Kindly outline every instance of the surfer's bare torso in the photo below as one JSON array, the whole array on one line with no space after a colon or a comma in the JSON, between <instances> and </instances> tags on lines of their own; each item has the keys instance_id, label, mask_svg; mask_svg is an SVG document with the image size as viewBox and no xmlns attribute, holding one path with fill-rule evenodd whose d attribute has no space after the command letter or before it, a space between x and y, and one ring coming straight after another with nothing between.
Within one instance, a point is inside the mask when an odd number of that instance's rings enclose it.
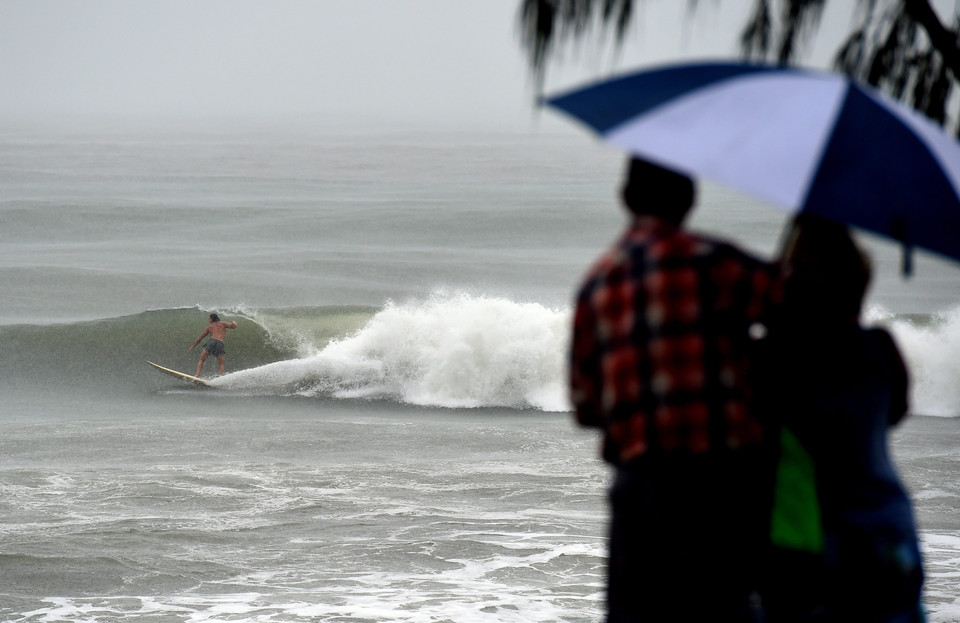
<instances>
[{"instance_id":1,"label":"surfer's bare torso","mask_svg":"<svg viewBox=\"0 0 960 623\"><path fill-rule=\"evenodd\" d=\"M222 342L225 341L226 329L231 328L236 328L236 322L230 322L216 321L218 322L213 322L208 326L204 335L209 335L210 338L218 340Z\"/></svg>"}]
</instances>

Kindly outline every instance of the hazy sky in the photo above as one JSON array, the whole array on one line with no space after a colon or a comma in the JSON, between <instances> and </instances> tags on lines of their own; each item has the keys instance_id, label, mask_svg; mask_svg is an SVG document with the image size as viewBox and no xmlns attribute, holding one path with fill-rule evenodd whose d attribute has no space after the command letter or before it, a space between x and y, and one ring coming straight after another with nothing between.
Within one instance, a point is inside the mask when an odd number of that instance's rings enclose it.
<instances>
[{"instance_id":1,"label":"hazy sky","mask_svg":"<svg viewBox=\"0 0 960 623\"><path fill-rule=\"evenodd\" d=\"M0 118L25 115L54 117L65 114L147 116L254 117L278 119L321 118L333 124L340 120L436 122L530 123L531 89L516 30L517 0L0 0ZM736 38L752 0L705 1L692 19L685 19L685 0L646 0L634 25L633 44L618 57L591 47L553 71L548 87L557 88L642 64L678 57L732 56L736 53Z\"/></svg>"}]
</instances>

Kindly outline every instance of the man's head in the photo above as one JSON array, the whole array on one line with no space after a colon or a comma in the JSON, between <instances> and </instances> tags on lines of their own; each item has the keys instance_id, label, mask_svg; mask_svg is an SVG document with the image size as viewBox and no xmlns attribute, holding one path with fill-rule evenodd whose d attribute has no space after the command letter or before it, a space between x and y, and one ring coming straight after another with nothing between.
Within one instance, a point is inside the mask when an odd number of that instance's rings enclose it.
<instances>
[{"instance_id":1,"label":"man's head","mask_svg":"<svg viewBox=\"0 0 960 623\"><path fill-rule=\"evenodd\" d=\"M633 214L657 216L678 225L681 223L693 205L695 198L695 185L689 177L636 157L632 157L629 161L622 191L622 198L625 205Z\"/></svg>"},{"instance_id":2,"label":"man's head","mask_svg":"<svg viewBox=\"0 0 960 623\"><path fill-rule=\"evenodd\" d=\"M218 314L212 312L209 316L210 321L213 322L219 322L220 320Z\"/></svg>"}]
</instances>

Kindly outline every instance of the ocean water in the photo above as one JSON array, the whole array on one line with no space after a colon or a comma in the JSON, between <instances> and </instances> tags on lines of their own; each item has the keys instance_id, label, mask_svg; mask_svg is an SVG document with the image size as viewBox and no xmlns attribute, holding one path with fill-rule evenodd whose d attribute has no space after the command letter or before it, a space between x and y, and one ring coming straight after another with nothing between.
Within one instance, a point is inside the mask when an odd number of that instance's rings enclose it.
<instances>
[{"instance_id":1,"label":"ocean water","mask_svg":"<svg viewBox=\"0 0 960 623\"><path fill-rule=\"evenodd\" d=\"M599 461L597 438L571 424L564 387L571 296L584 269L625 223L614 201L622 157L585 136L532 124L531 131L334 131L311 128L209 128L168 123L157 127L0 127L0 622L231 621L258 622L337 621L597 621L603 614L606 467ZM902 279L896 247L864 236L878 270L865 320L892 330L911 367L913 417L894 434L894 452L917 507L928 576L925 598L931 621L960 621L960 265L919 254L914 278ZM692 227L719 233L769 258L775 251L785 222L782 213L727 190L705 186ZM227 374L201 390L156 373L145 360L192 373L199 353L186 353L213 310L240 326L227 334Z\"/></svg>"}]
</instances>

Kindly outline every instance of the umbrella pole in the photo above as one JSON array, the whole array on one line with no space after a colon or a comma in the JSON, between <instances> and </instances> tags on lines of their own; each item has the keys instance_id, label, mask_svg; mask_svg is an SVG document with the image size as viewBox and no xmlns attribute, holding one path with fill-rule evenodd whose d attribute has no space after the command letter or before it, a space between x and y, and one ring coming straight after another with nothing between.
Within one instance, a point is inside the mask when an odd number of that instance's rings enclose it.
<instances>
[{"instance_id":1,"label":"umbrella pole","mask_svg":"<svg viewBox=\"0 0 960 623\"><path fill-rule=\"evenodd\" d=\"M909 239L908 225L904 219L899 218L894 220L891 226L891 235L902 243L902 251L901 270L904 278L908 278L912 275L913 269L912 253L913 247Z\"/></svg>"}]
</instances>

